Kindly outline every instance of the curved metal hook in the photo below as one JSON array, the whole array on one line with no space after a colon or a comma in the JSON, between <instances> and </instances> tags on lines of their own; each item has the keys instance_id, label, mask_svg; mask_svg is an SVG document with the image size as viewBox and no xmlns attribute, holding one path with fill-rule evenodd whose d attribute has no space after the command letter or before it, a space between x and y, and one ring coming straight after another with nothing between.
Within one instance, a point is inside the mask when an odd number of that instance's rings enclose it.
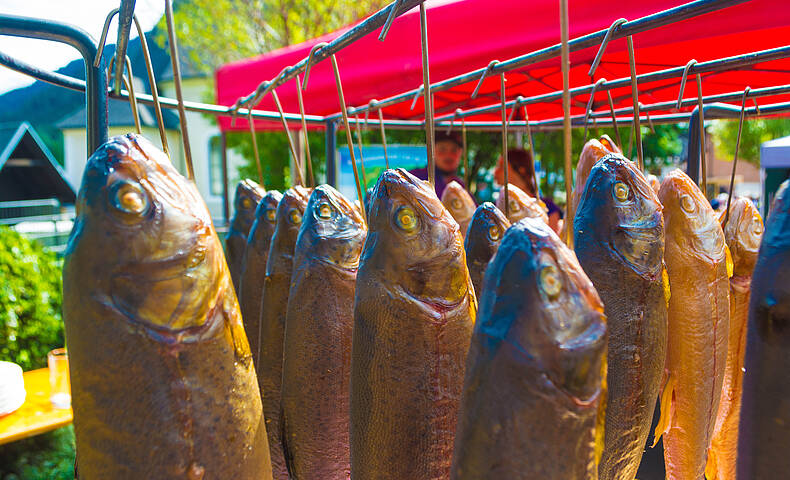
<instances>
[{"instance_id":1,"label":"curved metal hook","mask_svg":"<svg viewBox=\"0 0 790 480\"><path fill-rule=\"evenodd\" d=\"M500 62L497 60L492 60L486 68L482 73L480 78L471 96L471 100L476 98L484 80Z\"/></svg>"},{"instance_id":2,"label":"curved metal hook","mask_svg":"<svg viewBox=\"0 0 790 480\"><path fill-rule=\"evenodd\" d=\"M97 46L97 50L96 55L94 59L94 67L99 67L104 48L105 48L107 36L109 31L110 24L114 17L114 16L118 14L120 10L119 8L115 8L109 12L105 20L101 35Z\"/></svg>"},{"instance_id":3,"label":"curved metal hook","mask_svg":"<svg viewBox=\"0 0 790 480\"><path fill-rule=\"evenodd\" d=\"M683 95L689 72L692 66L698 63L694 58L688 62L684 68L681 79L678 100L677 99L676 109L681 109L682 103Z\"/></svg>"},{"instance_id":4,"label":"curved metal hook","mask_svg":"<svg viewBox=\"0 0 790 480\"><path fill-rule=\"evenodd\" d=\"M510 113L507 120L508 125L512 122L514 115L519 107L524 98L522 95L519 95L514 102Z\"/></svg>"},{"instance_id":5,"label":"curved metal hook","mask_svg":"<svg viewBox=\"0 0 790 480\"><path fill-rule=\"evenodd\" d=\"M128 93L128 98L137 134L142 134L139 112L136 95L134 89L133 81L134 77L132 71L131 63L129 57L125 55L125 67L128 73L128 77L122 74L121 79ZM108 65L107 72L108 79L111 75L110 72L114 69L116 61L116 57L113 57Z\"/></svg>"},{"instance_id":6,"label":"curved metal hook","mask_svg":"<svg viewBox=\"0 0 790 480\"><path fill-rule=\"evenodd\" d=\"M655 129L652 121L650 117L649 111L645 111L646 119L648 123L648 126L651 131L651 133L655 134ZM639 102L640 111L643 107L644 109L644 104L641 103L643 102Z\"/></svg>"},{"instance_id":7,"label":"curved metal hook","mask_svg":"<svg viewBox=\"0 0 790 480\"><path fill-rule=\"evenodd\" d=\"M734 183L734 179L736 172L738 153L740 143L745 111L745 106L748 94L751 90L750 86L747 86L743 91L741 108L739 118L739 123L734 154L732 171L731 173L725 217L722 223L722 227L726 226L729 219L731 200L733 195Z\"/></svg>"},{"instance_id":8,"label":"curved metal hook","mask_svg":"<svg viewBox=\"0 0 790 480\"><path fill-rule=\"evenodd\" d=\"M304 79L302 85L303 90L306 90L310 72L312 65L313 58L317 50L326 46L329 45L327 42L320 42L312 47L309 53L306 65L305 66Z\"/></svg>"},{"instance_id":9,"label":"curved metal hook","mask_svg":"<svg viewBox=\"0 0 790 480\"><path fill-rule=\"evenodd\" d=\"M585 142L587 137L588 123L591 112L594 102L595 93L600 86L607 81L605 78L601 78L593 84L589 99L586 107L584 121L584 136Z\"/></svg>"},{"instance_id":10,"label":"curved metal hook","mask_svg":"<svg viewBox=\"0 0 790 480\"><path fill-rule=\"evenodd\" d=\"M417 91L414 96L410 108L411 111L415 108L417 101L423 93L424 87L423 83L418 87Z\"/></svg>"},{"instance_id":11,"label":"curved metal hook","mask_svg":"<svg viewBox=\"0 0 790 480\"><path fill-rule=\"evenodd\" d=\"M379 120L379 126L382 139L382 144L384 152L385 164L386 169L390 169L388 158L387 143L384 125L383 113L381 108L377 109ZM367 121L367 116L368 112L378 104L378 100L374 99L368 103L368 111L366 111L366 123Z\"/></svg>"},{"instance_id":12,"label":"curved metal hook","mask_svg":"<svg viewBox=\"0 0 790 480\"><path fill-rule=\"evenodd\" d=\"M397 12L403 0L396 0L393 5L389 13L386 21L378 38L379 41L384 41L387 35L396 16L396 12Z\"/></svg>"},{"instance_id":13,"label":"curved metal hook","mask_svg":"<svg viewBox=\"0 0 790 480\"><path fill-rule=\"evenodd\" d=\"M596 70L600 63L602 59L603 54L615 30L628 21L628 20L624 18L620 18L615 20L609 28L594 59L592 63L589 71L587 76L593 77Z\"/></svg>"}]
</instances>

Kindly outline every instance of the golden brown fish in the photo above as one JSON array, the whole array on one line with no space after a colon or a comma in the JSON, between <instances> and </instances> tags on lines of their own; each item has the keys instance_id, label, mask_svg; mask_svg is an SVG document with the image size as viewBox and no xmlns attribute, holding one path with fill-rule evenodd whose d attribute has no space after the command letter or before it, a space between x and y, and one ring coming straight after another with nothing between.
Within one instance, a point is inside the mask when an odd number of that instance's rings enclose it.
<instances>
[{"instance_id":1,"label":"golden brown fish","mask_svg":"<svg viewBox=\"0 0 790 480\"><path fill-rule=\"evenodd\" d=\"M476 301L466 266L462 241L458 226L436 196L432 187L404 170L385 170L379 179L372 199L368 235L362 255L356 285L351 373L351 474L354 479L432 480L447 479L449 473L457 415L463 382L464 362L470 341L476 309Z\"/></svg>"},{"instance_id":2,"label":"golden brown fish","mask_svg":"<svg viewBox=\"0 0 790 480\"><path fill-rule=\"evenodd\" d=\"M664 229L661 204L641 172L629 161L618 154L609 154L597 162L591 170L573 222L575 251L580 263L591 279L604 303L608 326L607 383L608 387L605 422L605 443L598 473L601 480L634 480L649 432L664 369L667 341L667 293L669 289L664 270Z\"/></svg>"},{"instance_id":3,"label":"golden brown fish","mask_svg":"<svg viewBox=\"0 0 790 480\"><path fill-rule=\"evenodd\" d=\"M282 448L280 418L281 416L281 386L285 321L292 273L294 249L297 237L310 191L302 186L295 186L284 193L276 211L276 226L271 242L264 284L260 322L257 359L256 365L268 435L274 480L288 480L288 475Z\"/></svg>"},{"instance_id":4,"label":"golden brown fish","mask_svg":"<svg viewBox=\"0 0 790 480\"><path fill-rule=\"evenodd\" d=\"M284 453L291 478L303 480L348 480L350 473L349 428L349 391L354 292L359 259L366 235L366 227L361 216L347 199L331 186L321 185L314 190L310 197L296 244L285 330L281 404Z\"/></svg>"},{"instance_id":5,"label":"golden brown fish","mask_svg":"<svg viewBox=\"0 0 790 480\"><path fill-rule=\"evenodd\" d=\"M509 228L510 223L501 211L490 202L485 202L477 208L472 219L464 244L467 266L475 291L476 296L480 294L483 281L483 276L491 258L493 258L505 232Z\"/></svg>"},{"instance_id":6,"label":"golden brown fish","mask_svg":"<svg viewBox=\"0 0 790 480\"><path fill-rule=\"evenodd\" d=\"M666 367L668 378L661 395L661 417L656 432L656 441L663 431L666 474L668 480L697 480L703 478L717 413L726 363L729 325L729 293L728 270L729 255L719 221L707 200L693 181L680 170L674 170L662 182L659 198L663 204L666 236L665 245L665 261L671 288L668 313L668 337Z\"/></svg>"},{"instance_id":7,"label":"golden brown fish","mask_svg":"<svg viewBox=\"0 0 790 480\"><path fill-rule=\"evenodd\" d=\"M64 269L64 316L69 352L79 479L271 479L271 469L258 388L249 348L223 252L208 211L195 186L176 171L166 155L141 136L130 134L111 138L94 153L88 161L78 199L77 216L67 248Z\"/></svg>"},{"instance_id":8,"label":"golden brown fish","mask_svg":"<svg viewBox=\"0 0 790 480\"><path fill-rule=\"evenodd\" d=\"M751 278L757 258L763 231L763 221L758 211L749 198L737 197L732 200L730 216L726 224L724 224L726 212L720 216L724 231L725 240L732 255L733 267L733 275L730 281L730 322L729 326L727 358L720 401L708 463L709 467L706 473L708 480L727 480L736 478L737 449L743 380Z\"/></svg>"},{"instance_id":9,"label":"golden brown fish","mask_svg":"<svg viewBox=\"0 0 790 480\"><path fill-rule=\"evenodd\" d=\"M479 313L467 362L467 369L455 446L451 480L521 479L562 480L597 479L596 428L602 428L598 412L604 399L607 327L601 301L573 254L547 225L538 219L525 219L509 228L486 273Z\"/></svg>"},{"instance_id":10,"label":"golden brown fish","mask_svg":"<svg viewBox=\"0 0 790 480\"><path fill-rule=\"evenodd\" d=\"M511 224L513 224L524 218L539 218L548 224L548 219L547 210L543 202L531 196L513 184L509 184L508 189L508 205L509 209L507 217ZM504 189L502 189L495 205L502 211L505 212L504 195Z\"/></svg>"},{"instance_id":11,"label":"golden brown fish","mask_svg":"<svg viewBox=\"0 0 790 480\"><path fill-rule=\"evenodd\" d=\"M584 146L577 163L575 184L572 195L573 211L576 212L585 188L586 183L592 168L599 160L612 153L620 153L618 148L616 151L611 149L614 144L605 134L601 139L607 142L606 145L596 139L589 140Z\"/></svg>"},{"instance_id":12,"label":"golden brown fish","mask_svg":"<svg viewBox=\"0 0 790 480\"><path fill-rule=\"evenodd\" d=\"M230 222L230 226L225 239L228 265L234 287L237 295L239 291L239 282L242 269L243 257L247 242L249 232L255 219L256 208L265 193L265 189L252 180L246 179L238 183L234 199L234 215Z\"/></svg>"},{"instance_id":13,"label":"golden brown fish","mask_svg":"<svg viewBox=\"0 0 790 480\"><path fill-rule=\"evenodd\" d=\"M790 471L790 388L790 335L790 181L786 180L777 192L766 221L764 234L752 279L743 388L741 419L739 430L737 469L737 480L784 479Z\"/></svg>"},{"instance_id":14,"label":"golden brown fish","mask_svg":"<svg viewBox=\"0 0 790 480\"><path fill-rule=\"evenodd\" d=\"M474 200L468 192L457 181L451 181L445 188L441 199L442 203L459 225L462 236L465 239L468 228L476 209L476 205Z\"/></svg>"},{"instance_id":15,"label":"golden brown fish","mask_svg":"<svg viewBox=\"0 0 790 480\"><path fill-rule=\"evenodd\" d=\"M283 195L275 189L267 192L258 204L255 214L255 220L250 230L242 262L242 269L239 288L239 302L247 336L250 342L250 346L257 364L257 359L260 325L261 303L267 263L271 239L276 225L276 209Z\"/></svg>"}]
</instances>

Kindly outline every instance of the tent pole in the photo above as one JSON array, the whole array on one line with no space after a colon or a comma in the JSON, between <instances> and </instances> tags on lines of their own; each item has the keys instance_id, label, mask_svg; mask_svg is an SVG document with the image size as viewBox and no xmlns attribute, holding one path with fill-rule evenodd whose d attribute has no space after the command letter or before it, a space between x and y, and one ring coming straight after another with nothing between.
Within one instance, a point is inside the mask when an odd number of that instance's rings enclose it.
<instances>
[{"instance_id":1,"label":"tent pole","mask_svg":"<svg viewBox=\"0 0 790 480\"><path fill-rule=\"evenodd\" d=\"M562 43L561 56L561 64L563 87L562 97L563 111L564 169L565 177L567 218L566 222L568 226L566 230L566 244L572 248L573 228L573 219L574 213L571 198L572 171L571 160L571 129L570 106L569 73L569 56L568 37L569 33L568 6L568 0L560 0L560 18Z\"/></svg>"}]
</instances>

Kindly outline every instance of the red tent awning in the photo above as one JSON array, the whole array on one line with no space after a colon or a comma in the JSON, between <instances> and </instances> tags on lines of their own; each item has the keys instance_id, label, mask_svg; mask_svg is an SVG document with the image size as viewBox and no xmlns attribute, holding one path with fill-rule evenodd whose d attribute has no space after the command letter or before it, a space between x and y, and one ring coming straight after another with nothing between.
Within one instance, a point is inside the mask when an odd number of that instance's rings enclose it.
<instances>
[{"instance_id":1,"label":"red tent awning","mask_svg":"<svg viewBox=\"0 0 790 480\"><path fill-rule=\"evenodd\" d=\"M559 8L557 0L498 0L428 0L427 7L431 82L435 82L484 67L492 60L505 60L556 44L560 41ZM790 8L781 0L754 0L634 35L637 74L685 65L692 58L700 62L784 46L790 37ZM382 99L418 87L422 84L419 11L415 9L396 19L385 41L380 43L377 30L337 53L346 100L350 106L363 106L373 99ZM229 106L239 98L252 92L260 82L274 78L285 66L293 65L307 56L312 46L319 42L331 40L347 30L343 29L310 41L223 66L216 73L217 102ZM685 3L677 0L655 0L651 2L622 2L615 5L597 0L570 0L569 10L571 39L607 28L619 17L633 20ZM752 88L790 84L790 60L773 60L731 71L703 74L703 94L710 95ZM527 97L562 90L560 60L556 58L507 73L507 97L513 99L520 95ZM308 88L304 94L306 113L318 115L329 115L340 111L332 69L329 60L312 66ZM485 81L476 100L469 99L477 80L435 94L435 115L450 114L456 109L489 105L499 101L499 79L495 77ZM611 41L595 76L611 80L630 76L625 38ZM647 104L677 99L679 78L640 84L640 102ZM594 47L571 53L571 87L591 84L587 73L598 48ZM423 103L420 99L412 109L410 100L384 108L385 118L423 120ZM562 116L561 102L556 100L528 106L530 121ZM299 112L294 80L276 89L287 112ZM624 107L632 105L630 86L611 90L616 106ZM222 130L247 130L246 120L238 119L233 127L229 118L219 118ZM572 114L583 114L589 95L582 95L572 101ZM256 108L275 111L275 105L269 95ZM500 120L499 112L478 115L473 120ZM696 97L696 82L690 81L686 87L686 96ZM761 103L788 101L790 95L761 99ZM255 121L258 128L277 128L278 124ZM595 99L604 103L607 95L600 93Z\"/></svg>"}]
</instances>

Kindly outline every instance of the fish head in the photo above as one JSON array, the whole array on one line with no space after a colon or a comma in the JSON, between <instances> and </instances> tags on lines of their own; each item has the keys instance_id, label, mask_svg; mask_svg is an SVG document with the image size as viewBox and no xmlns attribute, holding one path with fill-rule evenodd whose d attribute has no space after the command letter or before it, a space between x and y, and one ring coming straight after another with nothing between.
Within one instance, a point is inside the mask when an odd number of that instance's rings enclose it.
<instances>
[{"instance_id":1,"label":"fish head","mask_svg":"<svg viewBox=\"0 0 790 480\"><path fill-rule=\"evenodd\" d=\"M577 235L591 235L598 241L605 245L623 262L638 274L645 277L654 278L660 275L663 263L664 245L664 229L661 204L656 194L638 168L630 161L618 154L609 154L596 163L591 170L574 222Z\"/></svg>"},{"instance_id":2,"label":"fish head","mask_svg":"<svg viewBox=\"0 0 790 480\"><path fill-rule=\"evenodd\" d=\"M748 276L754 270L764 230L762 218L758 210L750 199L743 197L734 197L731 202L729 218L725 226L726 210L721 213L720 220L722 222L725 241L730 250L733 263L733 275L738 276Z\"/></svg>"},{"instance_id":3,"label":"fish head","mask_svg":"<svg viewBox=\"0 0 790 480\"><path fill-rule=\"evenodd\" d=\"M248 240L253 242L265 239L270 239L276 224L276 214L278 205L283 196L279 191L273 190L269 190L259 202L255 211L255 218L258 225Z\"/></svg>"},{"instance_id":4,"label":"fish head","mask_svg":"<svg viewBox=\"0 0 790 480\"><path fill-rule=\"evenodd\" d=\"M611 153L616 153L605 145L600 141L596 139L591 139L585 143L581 153L579 159L576 169L576 178L574 190L574 195L577 204L585 188L586 183L592 168L598 161ZM604 137L610 141L608 137Z\"/></svg>"},{"instance_id":5,"label":"fish head","mask_svg":"<svg viewBox=\"0 0 790 480\"><path fill-rule=\"evenodd\" d=\"M305 209L304 218L297 242L297 249L302 250L311 257L343 269L357 269L359 258L366 236L366 226L361 215L351 202L335 189L328 185L320 185L313 190Z\"/></svg>"},{"instance_id":6,"label":"fish head","mask_svg":"<svg viewBox=\"0 0 790 480\"><path fill-rule=\"evenodd\" d=\"M459 224L468 221L474 214L476 206L474 201L469 193L456 181L452 181L446 186L442 195L441 202Z\"/></svg>"},{"instance_id":7,"label":"fish head","mask_svg":"<svg viewBox=\"0 0 790 480\"><path fill-rule=\"evenodd\" d=\"M515 185L509 183L508 188L508 213L507 218L511 223L515 223L524 218L541 218L544 222L548 222L547 210L543 202L531 196ZM505 212L505 197L503 188L497 200L496 205L501 211Z\"/></svg>"},{"instance_id":8,"label":"fish head","mask_svg":"<svg viewBox=\"0 0 790 480\"><path fill-rule=\"evenodd\" d=\"M677 251L696 256L701 259L713 263L718 263L725 258L725 244L723 232L716 214L708 201L695 183L681 170L675 169L664 178L658 196L663 205L667 240L671 237L673 242L677 245Z\"/></svg>"},{"instance_id":9,"label":"fish head","mask_svg":"<svg viewBox=\"0 0 790 480\"><path fill-rule=\"evenodd\" d=\"M470 288L470 283L459 225L441 203L431 185L400 168L385 170L378 180L371 203L368 238L362 256L363 261L376 255L381 270L393 278L395 283L410 296L426 304L446 308L457 305L465 298Z\"/></svg>"},{"instance_id":10,"label":"fish head","mask_svg":"<svg viewBox=\"0 0 790 480\"><path fill-rule=\"evenodd\" d=\"M594 287L581 268L574 254L546 224L536 219L525 219L508 229L496 254L486 272L477 327L493 338L503 339L535 361L555 386L581 403L597 398L601 388L601 372L605 371L606 343L606 322L602 303Z\"/></svg>"},{"instance_id":11,"label":"fish head","mask_svg":"<svg viewBox=\"0 0 790 480\"><path fill-rule=\"evenodd\" d=\"M79 194L77 216L67 250L67 259L84 268L81 280L95 285L94 298L164 340L185 341L200 335L218 311L227 310L233 306L217 304L235 296L224 294L231 287L225 259L208 211L194 184L177 172L166 155L140 135L127 134L114 137L97 149L88 161Z\"/></svg>"},{"instance_id":12,"label":"fish head","mask_svg":"<svg viewBox=\"0 0 790 480\"><path fill-rule=\"evenodd\" d=\"M650 174L649 173L646 177L648 183L657 195L660 188L661 183L656 175Z\"/></svg>"},{"instance_id":13,"label":"fish head","mask_svg":"<svg viewBox=\"0 0 790 480\"><path fill-rule=\"evenodd\" d=\"M598 138L600 143L603 146L612 153L617 153L622 154L622 150L616 144L607 134L605 134Z\"/></svg>"},{"instance_id":14,"label":"fish head","mask_svg":"<svg viewBox=\"0 0 790 480\"><path fill-rule=\"evenodd\" d=\"M238 183L234 198L234 215L232 221L232 228L244 235L248 233L255 218L255 212L260 201L266 193L264 189L258 184L252 180L248 179L244 179Z\"/></svg>"},{"instance_id":15,"label":"fish head","mask_svg":"<svg viewBox=\"0 0 790 480\"><path fill-rule=\"evenodd\" d=\"M303 218L308 199L310 194L310 190L302 186L296 185L284 192L281 199L278 204L275 216L275 226L273 237L272 248L276 248L274 238L278 244L287 246L288 255L292 255L294 246L300 229L303 222Z\"/></svg>"},{"instance_id":16,"label":"fish head","mask_svg":"<svg viewBox=\"0 0 790 480\"><path fill-rule=\"evenodd\" d=\"M493 204L489 202L485 202L476 209L470 223L465 241L465 248L468 256L477 256L474 252L481 249L480 257L490 258L490 253L496 250L503 237L505 232L510 225L510 223L501 211Z\"/></svg>"}]
</instances>

